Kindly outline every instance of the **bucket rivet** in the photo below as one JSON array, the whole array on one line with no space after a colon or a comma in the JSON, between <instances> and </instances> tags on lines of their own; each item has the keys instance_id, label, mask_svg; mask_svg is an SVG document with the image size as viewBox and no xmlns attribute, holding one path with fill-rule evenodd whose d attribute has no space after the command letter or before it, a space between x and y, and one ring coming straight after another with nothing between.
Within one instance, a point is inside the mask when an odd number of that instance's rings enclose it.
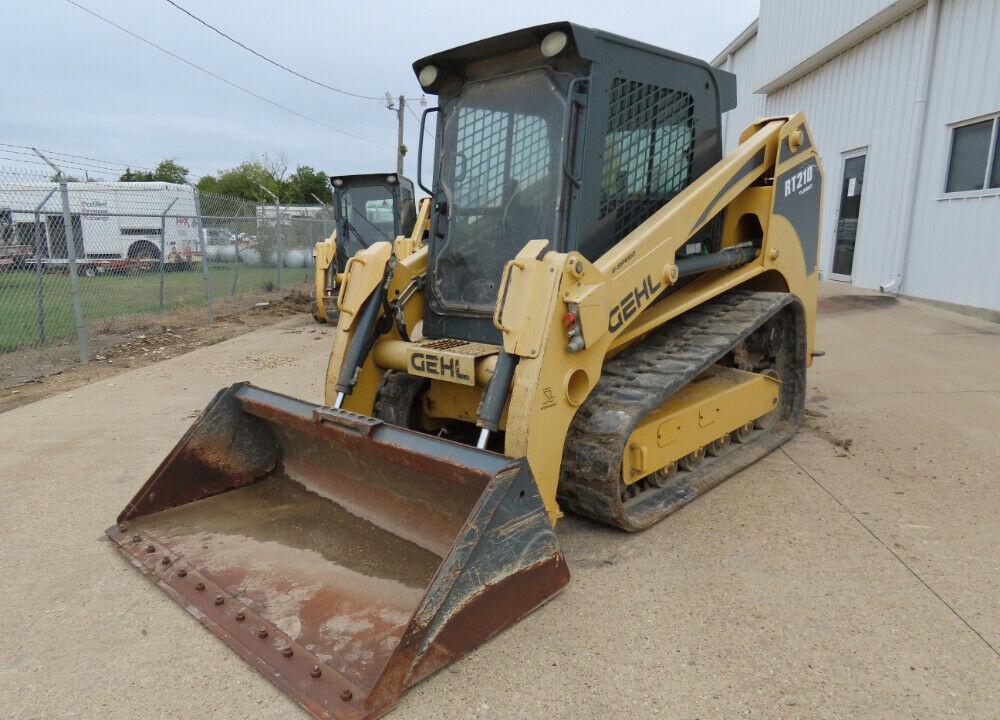
<instances>
[{"instance_id":1,"label":"bucket rivet","mask_svg":"<svg viewBox=\"0 0 1000 720\"><path fill-rule=\"evenodd\" d=\"M215 598L215 605L220 605L224 604L224 597L221 595L217 595Z\"/></svg>"},{"instance_id":2,"label":"bucket rivet","mask_svg":"<svg viewBox=\"0 0 1000 720\"><path fill-rule=\"evenodd\" d=\"M292 657L294 653L293 648L290 646L286 646L282 651L283 656L286 657Z\"/></svg>"},{"instance_id":3,"label":"bucket rivet","mask_svg":"<svg viewBox=\"0 0 1000 720\"><path fill-rule=\"evenodd\" d=\"M245 618L245 614L244 610L240 609L236 614L235 617L237 621L243 621Z\"/></svg>"},{"instance_id":4,"label":"bucket rivet","mask_svg":"<svg viewBox=\"0 0 1000 720\"><path fill-rule=\"evenodd\" d=\"M146 549L147 553L151 553L155 552L155 546L151 544L147 545Z\"/></svg>"},{"instance_id":5,"label":"bucket rivet","mask_svg":"<svg viewBox=\"0 0 1000 720\"><path fill-rule=\"evenodd\" d=\"M321 675L321 670L319 665L314 665L310 673L312 678L319 678Z\"/></svg>"},{"instance_id":6,"label":"bucket rivet","mask_svg":"<svg viewBox=\"0 0 1000 720\"><path fill-rule=\"evenodd\" d=\"M353 694L351 690L347 689L341 691L340 695L340 699L345 702L349 701L353 698Z\"/></svg>"},{"instance_id":7,"label":"bucket rivet","mask_svg":"<svg viewBox=\"0 0 1000 720\"><path fill-rule=\"evenodd\" d=\"M170 564L171 562L169 556L164 556L161 561L161 563L165 566Z\"/></svg>"},{"instance_id":8,"label":"bucket rivet","mask_svg":"<svg viewBox=\"0 0 1000 720\"><path fill-rule=\"evenodd\" d=\"M132 539L134 541L133 542L137 543L141 541L141 536L139 535L134 535Z\"/></svg>"},{"instance_id":9,"label":"bucket rivet","mask_svg":"<svg viewBox=\"0 0 1000 720\"><path fill-rule=\"evenodd\" d=\"M204 583L198 581L195 585L195 589L198 591L202 591L206 588L205 587Z\"/></svg>"},{"instance_id":10,"label":"bucket rivet","mask_svg":"<svg viewBox=\"0 0 1000 720\"><path fill-rule=\"evenodd\" d=\"M187 573L186 569L182 568L178 570L178 576L182 578L186 577Z\"/></svg>"},{"instance_id":11,"label":"bucket rivet","mask_svg":"<svg viewBox=\"0 0 1000 720\"><path fill-rule=\"evenodd\" d=\"M266 628L261 627L258 631L257 634L259 638L263 639L268 637L268 632Z\"/></svg>"},{"instance_id":12,"label":"bucket rivet","mask_svg":"<svg viewBox=\"0 0 1000 720\"><path fill-rule=\"evenodd\" d=\"M118 525L118 530L123 533L128 529L127 525L124 523Z\"/></svg>"}]
</instances>

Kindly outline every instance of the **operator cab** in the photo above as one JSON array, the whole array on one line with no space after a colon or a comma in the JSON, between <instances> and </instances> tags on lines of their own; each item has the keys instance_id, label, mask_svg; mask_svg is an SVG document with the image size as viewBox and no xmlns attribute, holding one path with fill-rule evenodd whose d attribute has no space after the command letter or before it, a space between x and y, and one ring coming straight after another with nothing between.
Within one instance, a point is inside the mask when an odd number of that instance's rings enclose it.
<instances>
[{"instance_id":1,"label":"operator cab","mask_svg":"<svg viewBox=\"0 0 1000 720\"><path fill-rule=\"evenodd\" d=\"M548 239L550 248L561 252L578 251L592 261L606 252L722 157L720 114L735 106L735 77L702 61L597 30L559 22L513 32L426 57L413 65L424 91L438 96L438 106L424 113L437 113L432 188L422 188L432 196L424 334L498 344L501 336L491 321L503 267L532 239ZM720 223L710 223L688 246L708 250L718 243Z\"/></svg>"},{"instance_id":2,"label":"operator cab","mask_svg":"<svg viewBox=\"0 0 1000 720\"><path fill-rule=\"evenodd\" d=\"M349 258L376 242L385 241L392 243L399 234L408 235L412 232L416 219L413 182L407 178L393 174L366 174L334 176L330 178L334 197L334 214L337 232L337 272L343 272Z\"/></svg>"},{"instance_id":3,"label":"operator cab","mask_svg":"<svg viewBox=\"0 0 1000 720\"><path fill-rule=\"evenodd\" d=\"M531 240L546 238L551 249L563 252L575 250L594 261L723 157L719 115L736 106L736 77L696 59L597 30L561 21L513 32L420 59L412 66L425 92L437 95L437 116L434 188L424 188L432 197L424 334L499 344L500 334L491 321L503 267ZM688 245L710 249L718 242L720 224L712 223Z\"/></svg>"}]
</instances>

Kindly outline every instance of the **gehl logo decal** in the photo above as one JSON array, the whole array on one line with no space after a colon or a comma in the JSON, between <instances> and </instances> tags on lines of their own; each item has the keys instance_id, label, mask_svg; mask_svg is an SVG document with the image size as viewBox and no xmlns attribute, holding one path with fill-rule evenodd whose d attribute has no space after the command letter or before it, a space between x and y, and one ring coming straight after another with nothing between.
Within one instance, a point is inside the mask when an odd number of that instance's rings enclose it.
<instances>
[{"instance_id":1,"label":"gehl logo decal","mask_svg":"<svg viewBox=\"0 0 1000 720\"><path fill-rule=\"evenodd\" d=\"M432 375L455 378L468 381L471 377L462 371L458 359L441 357L430 353L416 352L411 355L410 364L415 371Z\"/></svg>"},{"instance_id":2,"label":"gehl logo decal","mask_svg":"<svg viewBox=\"0 0 1000 720\"><path fill-rule=\"evenodd\" d=\"M654 283L650 274L641 285L625 295L619 303L610 310L608 332L616 332L628 320L636 314L642 307L650 302L663 287L662 283Z\"/></svg>"}]
</instances>

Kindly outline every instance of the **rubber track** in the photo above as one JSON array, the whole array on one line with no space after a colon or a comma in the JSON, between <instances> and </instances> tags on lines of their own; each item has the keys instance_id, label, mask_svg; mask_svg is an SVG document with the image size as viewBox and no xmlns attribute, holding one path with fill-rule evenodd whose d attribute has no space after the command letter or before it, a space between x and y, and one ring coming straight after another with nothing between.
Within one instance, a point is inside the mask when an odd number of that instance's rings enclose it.
<instances>
[{"instance_id":1,"label":"rubber track","mask_svg":"<svg viewBox=\"0 0 1000 720\"><path fill-rule=\"evenodd\" d=\"M801 309L794 294L733 291L711 300L673 320L607 362L598 383L577 412L570 427L564 448L558 496L562 508L629 531L645 528L770 451L794 433L799 423L804 402L805 342L801 313L789 313L798 319L787 323L784 337L782 419L767 430L756 430L747 443L734 444L720 457L708 457L696 470L678 472L668 487L650 487L622 502L621 463L627 440L639 422L646 415L784 309Z\"/></svg>"},{"instance_id":2,"label":"rubber track","mask_svg":"<svg viewBox=\"0 0 1000 720\"><path fill-rule=\"evenodd\" d=\"M373 417L406 428L419 429L420 397L430 384L429 379L398 371L390 371L385 373L378 386L374 400Z\"/></svg>"}]
</instances>

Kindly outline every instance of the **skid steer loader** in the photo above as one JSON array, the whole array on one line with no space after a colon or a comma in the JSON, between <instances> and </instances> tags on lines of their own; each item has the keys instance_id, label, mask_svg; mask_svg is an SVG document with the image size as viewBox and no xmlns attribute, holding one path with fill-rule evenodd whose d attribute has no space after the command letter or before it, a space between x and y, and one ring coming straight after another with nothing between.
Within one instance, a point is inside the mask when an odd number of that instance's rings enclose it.
<instances>
[{"instance_id":1,"label":"skid steer loader","mask_svg":"<svg viewBox=\"0 0 1000 720\"><path fill-rule=\"evenodd\" d=\"M419 209L415 204L414 187L410 179L393 174L365 174L332 176L330 180L333 190L334 217L336 229L328 238L314 246L315 286L314 319L320 323L336 320L336 296L347 260L353 255L377 242L387 241L393 243L395 256L402 259L423 246L429 212L429 200L421 200Z\"/></svg>"},{"instance_id":2,"label":"skid steer loader","mask_svg":"<svg viewBox=\"0 0 1000 720\"><path fill-rule=\"evenodd\" d=\"M107 532L127 556L198 619L318 718L372 718L386 712L405 689L510 625L554 595L570 578L552 527L565 510L632 531L659 520L789 438L800 422L813 341L822 170L803 115L762 119L744 130L738 147L723 158L719 115L735 105L735 78L699 61L614 35L564 22L505 34L424 58L413 65L420 83L439 103L423 115L436 121L429 244L403 259L384 241L361 250L346 261L323 406L241 384L222 390Z\"/></svg>"}]
</instances>

